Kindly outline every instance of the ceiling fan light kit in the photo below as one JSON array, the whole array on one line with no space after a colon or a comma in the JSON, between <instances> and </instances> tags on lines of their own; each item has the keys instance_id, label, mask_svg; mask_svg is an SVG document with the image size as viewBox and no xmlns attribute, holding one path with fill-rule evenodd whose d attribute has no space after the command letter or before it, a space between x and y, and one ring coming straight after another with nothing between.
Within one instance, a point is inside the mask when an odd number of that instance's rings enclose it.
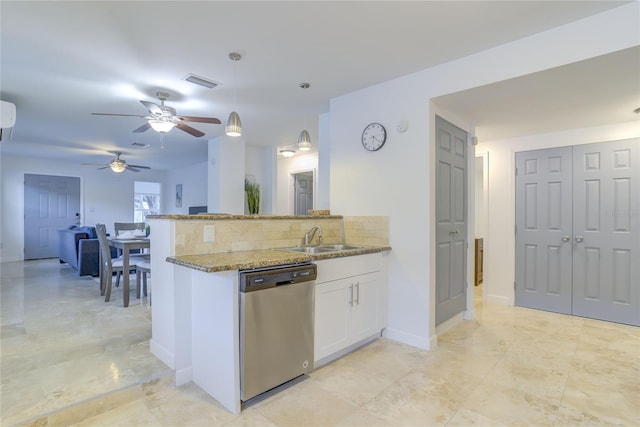
<instances>
[{"instance_id":1,"label":"ceiling fan light kit","mask_svg":"<svg viewBox=\"0 0 640 427\"><path fill-rule=\"evenodd\" d=\"M123 161L119 160L113 160L109 165L112 171L116 173L121 173L125 171L126 169L126 165Z\"/></svg>"},{"instance_id":2,"label":"ceiling fan light kit","mask_svg":"<svg viewBox=\"0 0 640 427\"><path fill-rule=\"evenodd\" d=\"M156 131L161 133L165 133L168 132L176 126L178 124L165 120L153 119L148 121L149 125Z\"/></svg>"},{"instance_id":3,"label":"ceiling fan light kit","mask_svg":"<svg viewBox=\"0 0 640 427\"><path fill-rule=\"evenodd\" d=\"M236 111L232 111L229 116L225 129L225 135L233 137L237 137L242 135L242 129L240 117ZM234 80L233 89L233 98L234 110L236 107L236 84L235 80L236 76L235 67L235 62L239 61L242 57L238 52L232 52L228 55L230 60L234 61L233 80Z\"/></svg>"}]
</instances>

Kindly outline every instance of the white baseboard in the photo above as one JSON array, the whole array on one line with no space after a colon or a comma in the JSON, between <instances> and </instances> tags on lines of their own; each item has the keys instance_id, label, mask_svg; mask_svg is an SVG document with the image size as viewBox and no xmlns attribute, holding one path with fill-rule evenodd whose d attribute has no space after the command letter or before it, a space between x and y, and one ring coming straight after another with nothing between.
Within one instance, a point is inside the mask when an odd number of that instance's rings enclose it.
<instances>
[{"instance_id":1,"label":"white baseboard","mask_svg":"<svg viewBox=\"0 0 640 427\"><path fill-rule=\"evenodd\" d=\"M395 329L387 327L383 332L383 337L396 341L419 348L420 349L429 350L435 348L433 344L433 337L425 337L419 336Z\"/></svg>"},{"instance_id":2,"label":"white baseboard","mask_svg":"<svg viewBox=\"0 0 640 427\"><path fill-rule=\"evenodd\" d=\"M175 369L175 356L164 347L160 345L152 339L150 341L150 352L172 369Z\"/></svg>"},{"instance_id":3,"label":"white baseboard","mask_svg":"<svg viewBox=\"0 0 640 427\"><path fill-rule=\"evenodd\" d=\"M176 386L180 386L189 382L193 380L193 368L191 367L180 369L175 371L175 378Z\"/></svg>"},{"instance_id":4,"label":"white baseboard","mask_svg":"<svg viewBox=\"0 0 640 427\"><path fill-rule=\"evenodd\" d=\"M436 326L436 335L441 335L453 327L457 325L463 321L464 319L463 313L459 313L454 316L440 324L441 325Z\"/></svg>"}]
</instances>

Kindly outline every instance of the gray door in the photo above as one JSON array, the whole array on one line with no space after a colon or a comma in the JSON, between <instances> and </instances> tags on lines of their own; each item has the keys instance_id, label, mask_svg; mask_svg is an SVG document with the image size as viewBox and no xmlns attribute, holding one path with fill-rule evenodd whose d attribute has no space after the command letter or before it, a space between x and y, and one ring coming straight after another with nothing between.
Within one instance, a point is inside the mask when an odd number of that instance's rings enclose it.
<instances>
[{"instance_id":1,"label":"gray door","mask_svg":"<svg viewBox=\"0 0 640 427\"><path fill-rule=\"evenodd\" d=\"M25 259L53 258L58 256L57 233L58 228L76 224L80 221L79 215L80 209L80 179L71 177L25 174L24 187L24 213L25 217L24 228L24 255Z\"/></svg>"},{"instance_id":2,"label":"gray door","mask_svg":"<svg viewBox=\"0 0 640 427\"><path fill-rule=\"evenodd\" d=\"M516 153L516 244L515 249L516 267L515 305L567 314L571 313L572 280L572 151L570 147Z\"/></svg>"},{"instance_id":3,"label":"gray door","mask_svg":"<svg viewBox=\"0 0 640 427\"><path fill-rule=\"evenodd\" d=\"M313 172L303 172L294 174L294 215L307 215L309 210L313 209Z\"/></svg>"},{"instance_id":4,"label":"gray door","mask_svg":"<svg viewBox=\"0 0 640 427\"><path fill-rule=\"evenodd\" d=\"M577 315L640 326L640 141L636 139L578 146L574 147L574 213L573 217L574 247L573 275L574 279L573 313Z\"/></svg>"},{"instance_id":5,"label":"gray door","mask_svg":"<svg viewBox=\"0 0 640 427\"><path fill-rule=\"evenodd\" d=\"M555 149L516 153L516 305L635 325L640 325L640 210L640 142L636 139L584 145Z\"/></svg>"},{"instance_id":6,"label":"gray door","mask_svg":"<svg viewBox=\"0 0 640 427\"><path fill-rule=\"evenodd\" d=\"M467 133L442 119L436 116L436 154L437 158L436 185L436 311L436 326L466 309L466 294L467 204Z\"/></svg>"}]
</instances>

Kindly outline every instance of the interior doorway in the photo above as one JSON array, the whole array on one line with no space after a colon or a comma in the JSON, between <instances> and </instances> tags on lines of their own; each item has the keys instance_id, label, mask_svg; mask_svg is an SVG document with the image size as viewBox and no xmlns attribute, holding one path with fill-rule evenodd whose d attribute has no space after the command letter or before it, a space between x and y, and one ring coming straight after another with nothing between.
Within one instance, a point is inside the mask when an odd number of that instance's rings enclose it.
<instances>
[{"instance_id":1,"label":"interior doorway","mask_svg":"<svg viewBox=\"0 0 640 427\"><path fill-rule=\"evenodd\" d=\"M475 236L474 249L475 257L474 280L474 295L475 299L484 300L487 290L487 280L484 254L486 253L488 224L489 220L488 209L489 183L488 175L489 163L489 152L476 152L475 163L474 192L474 199L475 203L474 210L474 224Z\"/></svg>"},{"instance_id":2,"label":"interior doorway","mask_svg":"<svg viewBox=\"0 0 640 427\"><path fill-rule=\"evenodd\" d=\"M314 172L312 171L303 171L292 173L293 180L294 210L294 215L307 215L309 210L313 209L314 201Z\"/></svg>"}]
</instances>

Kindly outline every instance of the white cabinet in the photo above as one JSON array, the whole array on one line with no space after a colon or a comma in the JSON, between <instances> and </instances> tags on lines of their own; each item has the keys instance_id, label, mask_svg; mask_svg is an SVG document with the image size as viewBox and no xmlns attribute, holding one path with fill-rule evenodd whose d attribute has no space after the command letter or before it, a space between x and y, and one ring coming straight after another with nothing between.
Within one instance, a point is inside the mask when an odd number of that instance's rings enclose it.
<instances>
[{"instance_id":1,"label":"white cabinet","mask_svg":"<svg viewBox=\"0 0 640 427\"><path fill-rule=\"evenodd\" d=\"M381 271L385 271L381 254L370 254L365 255L318 261L318 274L315 297L315 361L323 359L360 341L380 333L383 326L381 308L381 300L387 301L382 294L386 288L383 284Z\"/></svg>"}]
</instances>

